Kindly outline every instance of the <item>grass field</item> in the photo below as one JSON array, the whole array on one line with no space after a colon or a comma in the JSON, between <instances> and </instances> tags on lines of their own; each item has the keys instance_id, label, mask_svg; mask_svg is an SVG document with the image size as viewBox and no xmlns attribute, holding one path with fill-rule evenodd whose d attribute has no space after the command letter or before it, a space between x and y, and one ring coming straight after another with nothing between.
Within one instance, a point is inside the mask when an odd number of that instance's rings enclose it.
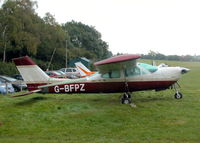
<instances>
[{"instance_id":1,"label":"grass field","mask_svg":"<svg viewBox=\"0 0 200 143\"><path fill-rule=\"evenodd\" d=\"M188 62L166 62L170 65L175 65L182 66L192 69L189 73L184 75L180 82L182 88L180 90L184 95L184 99L178 100L174 99L174 90L169 90L158 92L151 91L139 92L135 92L133 97L134 103L138 106L135 108L131 108L130 105L121 105L119 99L120 94L57 94L35 94L28 96L17 98L11 98L10 95L6 96L0 96L0 143L27 143L31 142L36 143L58 143L62 142L69 143L121 143L196 143L200 142L200 63Z\"/></svg>"}]
</instances>

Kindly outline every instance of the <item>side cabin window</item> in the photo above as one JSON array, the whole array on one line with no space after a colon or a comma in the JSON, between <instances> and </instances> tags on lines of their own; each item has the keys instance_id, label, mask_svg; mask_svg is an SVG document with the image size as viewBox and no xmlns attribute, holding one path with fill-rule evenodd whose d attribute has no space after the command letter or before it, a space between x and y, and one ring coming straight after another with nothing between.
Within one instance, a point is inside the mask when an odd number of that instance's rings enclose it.
<instances>
[{"instance_id":1,"label":"side cabin window","mask_svg":"<svg viewBox=\"0 0 200 143\"><path fill-rule=\"evenodd\" d=\"M125 71L125 76L128 77L132 76L141 75L141 71L140 68L138 68L137 66L132 68L127 68Z\"/></svg>"},{"instance_id":2,"label":"side cabin window","mask_svg":"<svg viewBox=\"0 0 200 143\"><path fill-rule=\"evenodd\" d=\"M151 73L146 69L144 68L139 65L137 65L137 66L129 68L128 67L125 71L125 75L126 77L135 76L147 74Z\"/></svg>"},{"instance_id":3,"label":"side cabin window","mask_svg":"<svg viewBox=\"0 0 200 143\"><path fill-rule=\"evenodd\" d=\"M120 78L120 70L111 70L113 71L109 71L109 72L102 75L102 78Z\"/></svg>"}]
</instances>

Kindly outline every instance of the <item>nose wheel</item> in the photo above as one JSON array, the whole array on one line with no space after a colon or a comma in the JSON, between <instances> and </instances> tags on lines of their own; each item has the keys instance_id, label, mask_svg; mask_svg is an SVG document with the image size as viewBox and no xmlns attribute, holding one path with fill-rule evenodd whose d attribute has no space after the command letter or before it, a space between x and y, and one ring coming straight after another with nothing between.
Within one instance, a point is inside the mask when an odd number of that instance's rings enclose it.
<instances>
[{"instance_id":1,"label":"nose wheel","mask_svg":"<svg viewBox=\"0 0 200 143\"><path fill-rule=\"evenodd\" d=\"M175 96L174 94L175 99L181 99L183 97L182 93L181 93L178 91L176 91Z\"/></svg>"},{"instance_id":2,"label":"nose wheel","mask_svg":"<svg viewBox=\"0 0 200 143\"><path fill-rule=\"evenodd\" d=\"M178 82L174 85L174 88L176 92L174 95L174 98L177 99L181 99L183 96L183 94L179 92L177 88L176 89L176 84L180 87L180 84L179 86Z\"/></svg>"}]
</instances>

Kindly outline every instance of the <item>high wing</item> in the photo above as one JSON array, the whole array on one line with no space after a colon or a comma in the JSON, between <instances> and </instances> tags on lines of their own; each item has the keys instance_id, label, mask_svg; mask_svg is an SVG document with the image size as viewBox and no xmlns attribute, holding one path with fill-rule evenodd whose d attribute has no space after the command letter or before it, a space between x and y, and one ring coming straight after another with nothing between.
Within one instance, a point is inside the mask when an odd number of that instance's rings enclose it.
<instances>
[{"instance_id":1,"label":"high wing","mask_svg":"<svg viewBox=\"0 0 200 143\"><path fill-rule=\"evenodd\" d=\"M97 62L94 64L97 68L99 71L99 72L103 74L108 72L112 70L117 70L124 69L129 67L136 66L136 59L140 58L142 56L135 54L126 54L122 55L113 57Z\"/></svg>"}]
</instances>

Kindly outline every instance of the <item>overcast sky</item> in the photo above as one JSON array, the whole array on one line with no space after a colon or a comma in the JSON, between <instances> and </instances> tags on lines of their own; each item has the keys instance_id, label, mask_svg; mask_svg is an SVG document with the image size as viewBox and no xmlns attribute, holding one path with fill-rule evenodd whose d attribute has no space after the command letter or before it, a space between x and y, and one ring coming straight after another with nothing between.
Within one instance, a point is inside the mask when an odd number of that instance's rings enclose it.
<instances>
[{"instance_id":1,"label":"overcast sky","mask_svg":"<svg viewBox=\"0 0 200 143\"><path fill-rule=\"evenodd\" d=\"M102 39L109 44L109 48L115 55L117 52L124 53L147 53L151 50L162 53L167 55L171 54L184 55L189 54L193 55L195 54L200 55L200 0L37 0L38 4L37 13L42 17L48 12L55 16L58 23L65 23L72 20L94 26L102 35Z\"/></svg>"}]
</instances>

